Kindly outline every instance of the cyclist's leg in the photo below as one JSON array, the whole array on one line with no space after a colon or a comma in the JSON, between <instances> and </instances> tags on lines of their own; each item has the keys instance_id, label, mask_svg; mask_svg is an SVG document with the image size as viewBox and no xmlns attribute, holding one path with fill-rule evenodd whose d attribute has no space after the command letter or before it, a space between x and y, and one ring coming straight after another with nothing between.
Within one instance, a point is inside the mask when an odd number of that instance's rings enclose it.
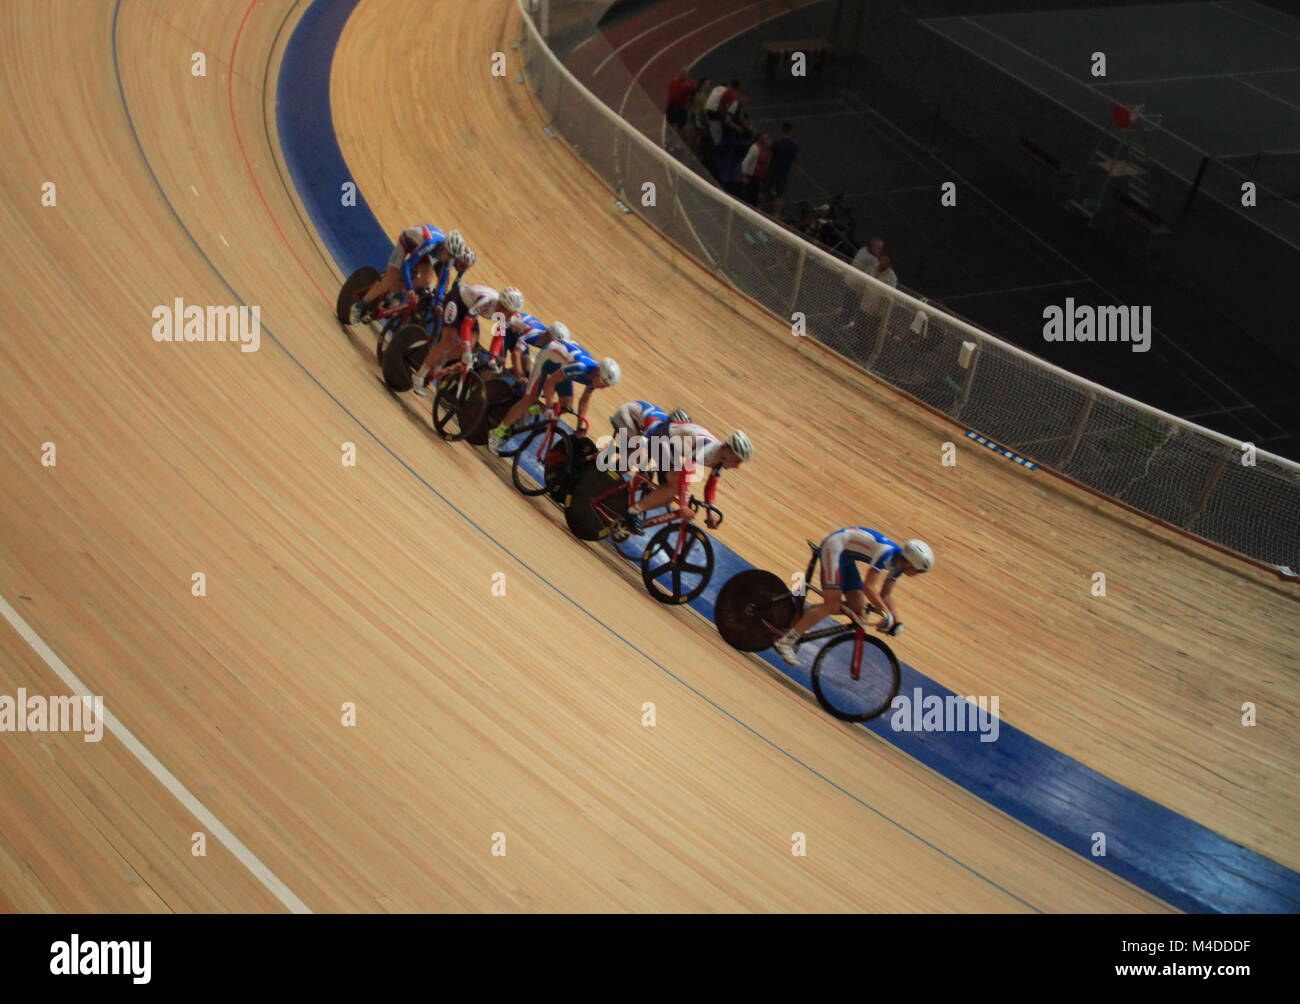
<instances>
[{"instance_id":1,"label":"cyclist's leg","mask_svg":"<svg viewBox=\"0 0 1300 1004\"><path fill-rule=\"evenodd\" d=\"M361 323L369 319L373 313L377 303L390 294L404 289L404 283L401 275L400 260L397 266L390 264L379 279L366 289L351 307L350 323Z\"/></svg>"},{"instance_id":2,"label":"cyclist's leg","mask_svg":"<svg viewBox=\"0 0 1300 1004\"><path fill-rule=\"evenodd\" d=\"M846 615L856 624L865 630L868 628L867 619L867 608L868 600L864 589L858 588L846 592L840 611Z\"/></svg>"},{"instance_id":3,"label":"cyclist's leg","mask_svg":"<svg viewBox=\"0 0 1300 1004\"><path fill-rule=\"evenodd\" d=\"M431 374L439 370L458 353L459 337L452 327L444 327L439 338L431 342L422 364L413 378L413 388L417 394L423 394L426 382Z\"/></svg>"},{"instance_id":4,"label":"cyclist's leg","mask_svg":"<svg viewBox=\"0 0 1300 1004\"><path fill-rule=\"evenodd\" d=\"M686 471L669 471L666 476L664 483L655 488L629 508L629 515L638 515L659 508L668 506L675 498L681 505L687 489Z\"/></svg>"},{"instance_id":5,"label":"cyclist's leg","mask_svg":"<svg viewBox=\"0 0 1300 1004\"><path fill-rule=\"evenodd\" d=\"M400 237L395 243L381 278L367 290L362 298L370 310L382 296L399 291L405 287L401 270L406 258L406 250Z\"/></svg>"},{"instance_id":6,"label":"cyclist's leg","mask_svg":"<svg viewBox=\"0 0 1300 1004\"><path fill-rule=\"evenodd\" d=\"M820 548L820 572L822 599L820 603L806 609L794 625L774 643L774 647L783 660L792 665L798 664L794 651L800 637L824 618L840 612L843 592L862 591L862 580L855 561L844 553L841 532L835 532L824 539Z\"/></svg>"},{"instance_id":7,"label":"cyclist's leg","mask_svg":"<svg viewBox=\"0 0 1300 1004\"><path fill-rule=\"evenodd\" d=\"M434 287L437 281L437 274L433 258L426 255L415 267L412 271L413 285L418 288Z\"/></svg>"},{"instance_id":8,"label":"cyclist's leg","mask_svg":"<svg viewBox=\"0 0 1300 1004\"><path fill-rule=\"evenodd\" d=\"M821 602L805 610L803 614L791 630L797 638L810 630L818 623L825 618L842 612L842 599L845 591L852 595L851 584L846 582L846 590L830 587L823 587Z\"/></svg>"},{"instance_id":9,"label":"cyclist's leg","mask_svg":"<svg viewBox=\"0 0 1300 1004\"><path fill-rule=\"evenodd\" d=\"M556 388L556 393L561 409L574 410L574 386L572 380L565 379L558 384ZM550 407L550 402L545 402L546 406Z\"/></svg>"},{"instance_id":10,"label":"cyclist's leg","mask_svg":"<svg viewBox=\"0 0 1300 1004\"><path fill-rule=\"evenodd\" d=\"M541 391L550 375L560 364L557 359L548 359L544 352L535 368L523 395L508 411L497 428L489 432L489 448L505 439L510 428L537 403Z\"/></svg>"}]
</instances>

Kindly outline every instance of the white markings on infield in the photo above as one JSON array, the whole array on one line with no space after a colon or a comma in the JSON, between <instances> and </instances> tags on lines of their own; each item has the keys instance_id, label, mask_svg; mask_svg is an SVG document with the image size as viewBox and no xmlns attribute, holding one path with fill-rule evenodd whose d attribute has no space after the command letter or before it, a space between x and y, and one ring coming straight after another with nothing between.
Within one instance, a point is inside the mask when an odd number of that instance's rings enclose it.
<instances>
[{"instance_id":1,"label":"white markings on infield","mask_svg":"<svg viewBox=\"0 0 1300 1004\"><path fill-rule=\"evenodd\" d=\"M283 905L293 913L308 914L313 912L223 824L106 708L103 713L103 723L153 776ZM54 672L73 694L86 698L93 696L89 689L36 633L4 597L0 595L0 613L17 632Z\"/></svg>"}]
</instances>

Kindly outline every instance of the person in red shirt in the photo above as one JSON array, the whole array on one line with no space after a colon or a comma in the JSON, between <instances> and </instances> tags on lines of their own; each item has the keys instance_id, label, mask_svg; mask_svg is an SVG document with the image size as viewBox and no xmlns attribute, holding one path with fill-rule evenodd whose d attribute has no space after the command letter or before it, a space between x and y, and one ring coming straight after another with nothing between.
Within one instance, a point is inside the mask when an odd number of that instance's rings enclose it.
<instances>
[{"instance_id":1,"label":"person in red shirt","mask_svg":"<svg viewBox=\"0 0 1300 1004\"><path fill-rule=\"evenodd\" d=\"M680 134L687 124L690 104L691 100L695 93L697 83L691 79L687 68L683 68L670 79L666 112L667 122Z\"/></svg>"}]
</instances>

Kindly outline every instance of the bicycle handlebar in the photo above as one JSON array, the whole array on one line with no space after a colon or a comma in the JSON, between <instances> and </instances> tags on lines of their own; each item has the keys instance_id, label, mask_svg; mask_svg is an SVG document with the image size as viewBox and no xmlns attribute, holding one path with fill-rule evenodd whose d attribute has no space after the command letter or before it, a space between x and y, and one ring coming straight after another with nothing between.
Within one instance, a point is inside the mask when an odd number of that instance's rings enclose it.
<instances>
[{"instance_id":1,"label":"bicycle handlebar","mask_svg":"<svg viewBox=\"0 0 1300 1004\"><path fill-rule=\"evenodd\" d=\"M554 419L558 422L561 417L565 415L571 415L577 418L578 431L583 432L587 431L590 427L588 421L571 408L562 407L558 402L549 409L553 414Z\"/></svg>"},{"instance_id":2,"label":"bicycle handlebar","mask_svg":"<svg viewBox=\"0 0 1300 1004\"><path fill-rule=\"evenodd\" d=\"M692 496L689 500L689 505L692 510L696 510L703 509L717 516L717 528L722 525L724 518L723 512L718 508L710 503L698 499Z\"/></svg>"}]
</instances>

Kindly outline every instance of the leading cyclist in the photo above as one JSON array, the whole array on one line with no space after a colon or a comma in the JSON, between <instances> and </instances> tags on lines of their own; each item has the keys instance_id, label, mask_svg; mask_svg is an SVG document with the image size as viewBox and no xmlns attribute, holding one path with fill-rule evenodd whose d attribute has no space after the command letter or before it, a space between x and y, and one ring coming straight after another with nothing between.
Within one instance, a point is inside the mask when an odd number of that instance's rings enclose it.
<instances>
[{"instance_id":1,"label":"leading cyclist","mask_svg":"<svg viewBox=\"0 0 1300 1004\"><path fill-rule=\"evenodd\" d=\"M822 602L806 610L793 627L775 641L774 648L787 664L798 665L795 649L801 636L827 616L843 613L865 630L868 602L882 615L877 630L896 636L901 633L903 627L893 595L898 578L923 573L933 569L934 555L928 544L918 539L911 539L900 545L876 530L857 526L840 529L828 535L820 544L820 571ZM861 562L868 563L869 570L864 581L857 566Z\"/></svg>"}]
</instances>

